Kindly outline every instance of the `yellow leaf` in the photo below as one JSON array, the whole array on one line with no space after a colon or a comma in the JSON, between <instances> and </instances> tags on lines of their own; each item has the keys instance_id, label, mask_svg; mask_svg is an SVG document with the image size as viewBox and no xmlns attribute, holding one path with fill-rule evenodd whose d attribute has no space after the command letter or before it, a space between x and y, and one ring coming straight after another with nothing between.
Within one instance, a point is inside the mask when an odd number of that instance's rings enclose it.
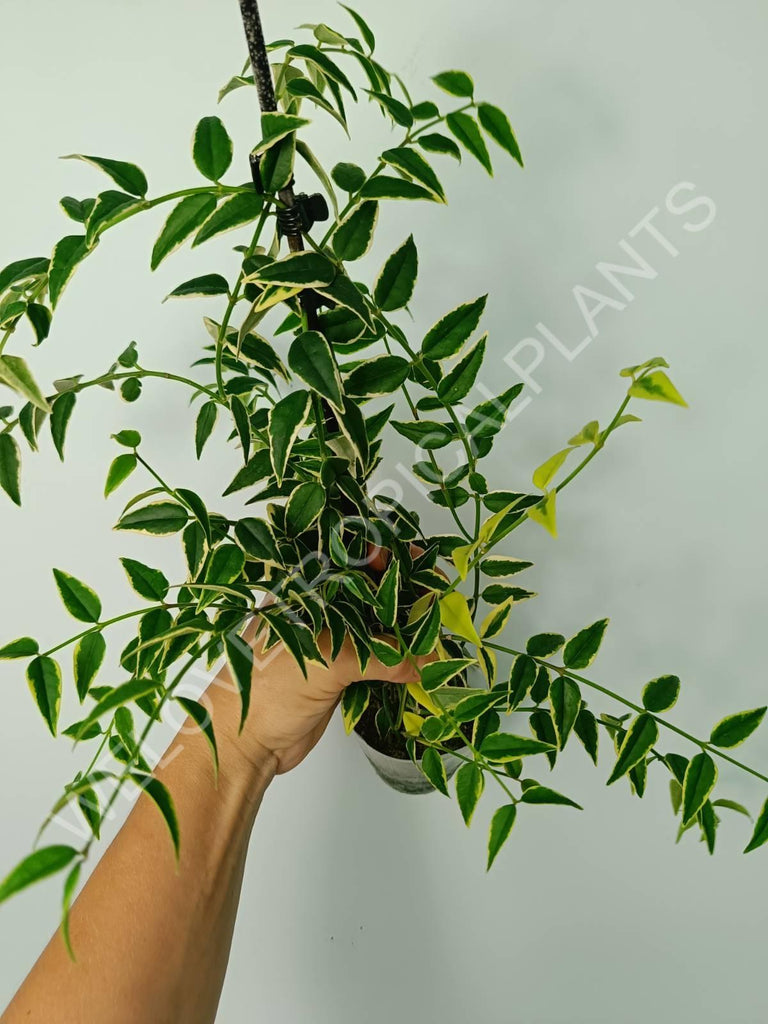
<instances>
[{"instance_id":1,"label":"yellow leaf","mask_svg":"<svg viewBox=\"0 0 768 1024\"><path fill-rule=\"evenodd\" d=\"M420 735L422 726L425 720L422 716L409 712L404 712L403 717L403 725L407 734L414 738Z\"/></svg>"},{"instance_id":2,"label":"yellow leaf","mask_svg":"<svg viewBox=\"0 0 768 1024\"><path fill-rule=\"evenodd\" d=\"M472 620L467 599L464 595L455 591L443 597L440 601L441 620L444 627L449 631L481 647L481 640L476 630Z\"/></svg>"},{"instance_id":3,"label":"yellow leaf","mask_svg":"<svg viewBox=\"0 0 768 1024\"><path fill-rule=\"evenodd\" d=\"M457 571L462 580L466 579L468 572L469 563L478 549L479 544L473 542L472 544L461 546L454 549L452 553L452 558Z\"/></svg>"},{"instance_id":4,"label":"yellow leaf","mask_svg":"<svg viewBox=\"0 0 768 1024\"><path fill-rule=\"evenodd\" d=\"M420 684L414 683L407 683L407 689L411 697L420 705L434 715L440 715L440 708L435 704L431 697L423 688Z\"/></svg>"},{"instance_id":5,"label":"yellow leaf","mask_svg":"<svg viewBox=\"0 0 768 1024\"><path fill-rule=\"evenodd\" d=\"M533 474L533 485L542 490L546 490L549 484L563 464L572 450L570 447L555 454L539 467Z\"/></svg>"},{"instance_id":6,"label":"yellow leaf","mask_svg":"<svg viewBox=\"0 0 768 1024\"><path fill-rule=\"evenodd\" d=\"M540 505L530 508L528 512L529 517L535 522L542 526L555 538L557 538L556 509L556 491L553 490L547 493Z\"/></svg>"},{"instance_id":7,"label":"yellow leaf","mask_svg":"<svg viewBox=\"0 0 768 1024\"><path fill-rule=\"evenodd\" d=\"M686 407L688 406L669 378L663 371L659 370L638 379L629 388L629 395L636 398L668 402Z\"/></svg>"},{"instance_id":8,"label":"yellow leaf","mask_svg":"<svg viewBox=\"0 0 768 1024\"><path fill-rule=\"evenodd\" d=\"M572 438L568 442L570 446L580 446L588 444L596 444L599 438L599 421L593 420L586 424L579 433Z\"/></svg>"},{"instance_id":9,"label":"yellow leaf","mask_svg":"<svg viewBox=\"0 0 768 1024\"><path fill-rule=\"evenodd\" d=\"M428 592L418 599L413 605L411 609L407 620L409 625L421 618L427 611L432 603L433 598L433 594Z\"/></svg>"}]
</instances>

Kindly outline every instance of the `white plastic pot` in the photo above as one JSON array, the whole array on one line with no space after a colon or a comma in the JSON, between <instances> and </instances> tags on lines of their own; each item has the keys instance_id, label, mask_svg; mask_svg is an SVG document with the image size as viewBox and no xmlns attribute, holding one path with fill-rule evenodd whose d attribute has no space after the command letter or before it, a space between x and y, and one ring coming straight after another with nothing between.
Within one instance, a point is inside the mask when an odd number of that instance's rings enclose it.
<instances>
[{"instance_id":1,"label":"white plastic pot","mask_svg":"<svg viewBox=\"0 0 768 1024\"><path fill-rule=\"evenodd\" d=\"M421 771L410 759L400 759L382 753L371 746L357 733L354 733L365 755L380 778L393 789L404 794L423 794L434 792L434 788ZM462 763L461 759L452 754L441 754L448 780L452 777Z\"/></svg>"}]
</instances>

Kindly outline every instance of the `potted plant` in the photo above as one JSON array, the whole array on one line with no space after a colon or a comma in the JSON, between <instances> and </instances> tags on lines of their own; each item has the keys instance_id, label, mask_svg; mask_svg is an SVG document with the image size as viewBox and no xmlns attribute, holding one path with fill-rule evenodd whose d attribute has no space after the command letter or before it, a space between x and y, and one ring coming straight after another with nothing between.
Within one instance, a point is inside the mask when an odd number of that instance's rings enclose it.
<instances>
[{"instance_id":1,"label":"potted plant","mask_svg":"<svg viewBox=\"0 0 768 1024\"><path fill-rule=\"evenodd\" d=\"M11 400L0 411L0 485L13 503L21 504L20 461L42 444L45 423L61 456L69 423L94 387L110 388L128 404L139 400L145 378L164 377L198 403L193 443L201 454L218 419L228 421L241 464L225 493L243 499L238 518L223 515L152 459L152 440L129 428L115 435L116 456L106 472L105 494L135 490L117 518L117 530L142 532L183 544L188 576L172 583L155 567L125 557L120 561L138 597L134 608L106 613L88 584L57 567L54 578L66 609L79 623L75 635L44 651L32 636L2 646L0 658L18 660L49 731L94 748L93 766L68 782L55 808L78 804L95 836L120 787L138 783L155 800L178 844L172 797L150 773L143 751L152 728L175 700L205 732L216 756L215 736L203 705L179 695L180 682L193 667L227 659L247 716L254 651L241 637L254 619L269 645L283 644L301 666L322 660L316 639L328 630L335 653L349 638L364 669L372 655L389 665L427 656L420 683L406 688L360 682L348 688L341 703L346 729L358 734L375 769L398 789L454 794L467 825L486 786L501 800L489 827L488 868L507 839L521 809L540 804L578 805L548 781L565 744L578 742L597 765L599 732L608 736L609 784L620 782L641 798L652 775L666 775L680 832L697 828L711 853L722 810L748 812L715 792L718 759L768 780L727 752L758 728L766 707L730 715L699 739L666 718L681 689L673 674L652 680L631 700L585 675L598 653L608 620L588 624L571 639L548 629L522 640L516 627L516 606L534 596L523 585L530 563L512 555L505 542L520 527L555 532L559 497L626 424L638 421L629 408L648 400L685 405L659 357L626 369L616 411L602 424L592 420L532 474L531 488L515 493L495 488L482 469L523 386L515 380L502 382L494 399L476 401L486 342L480 326L487 297L463 296L423 337L414 337L406 316L427 249L410 236L380 260L380 272L368 285L357 280L356 264L373 246L377 221L393 202L446 203L439 162L463 159L492 173L491 148L523 165L515 135L504 112L477 97L471 75L454 69L434 76L429 96L415 94L381 62L372 30L358 13L345 7L346 25L302 25L299 37L265 44L255 2L241 0L251 60L221 91L255 87L262 105L261 136L251 155L251 181L240 185L230 137L219 117L205 116L194 130L193 157L201 182L153 197L142 169L118 159L79 155L112 181L95 197L60 201L73 224L48 257L20 259L0 272L0 378ZM151 366L133 342L96 379L70 378L43 389L20 352L47 339L66 287L87 287L88 264L105 232L119 233L121 223L162 205L168 215L150 253L153 270L184 243L197 247L230 230L241 258L234 281L211 271L201 254L201 274L176 286L170 295L199 302L203 319L195 368L185 377ZM392 126L393 142L364 168L345 161L325 169L301 136L310 116L328 119L330 130L347 130L346 106L361 98ZM414 443L414 474L427 485L435 513L426 524L410 507L376 494L370 483L394 433ZM41 845L0 884L0 901L41 877L65 871L65 911L93 838L83 846ZM113 623L135 621L137 634L119 655L125 679L109 687L98 678ZM71 655L79 713L60 728L64 655ZM757 817L746 851L768 841L768 802ZM624 706L618 717L587 705L594 694ZM316 195L295 192L312 174L320 184ZM685 752L669 751L666 740L682 741ZM111 752L109 771L98 759Z\"/></svg>"}]
</instances>

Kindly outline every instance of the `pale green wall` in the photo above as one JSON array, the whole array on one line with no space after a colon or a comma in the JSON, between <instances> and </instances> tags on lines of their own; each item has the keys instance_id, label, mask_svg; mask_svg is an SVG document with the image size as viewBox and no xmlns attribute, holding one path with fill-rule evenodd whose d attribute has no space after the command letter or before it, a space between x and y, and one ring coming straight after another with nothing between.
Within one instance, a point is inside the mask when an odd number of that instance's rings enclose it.
<instances>
[{"instance_id":1,"label":"pale green wall","mask_svg":"<svg viewBox=\"0 0 768 1024\"><path fill-rule=\"evenodd\" d=\"M572 348L587 333L572 288L601 288L596 263L622 261L621 239L657 205L657 226L680 253L675 259L645 232L633 243L658 272L655 279L630 282L634 302L598 316L599 336L572 364L549 345L535 378L542 391L509 429L488 474L496 487L524 486L532 469L589 419L610 413L620 392L617 369L656 354L666 354L691 411L648 405L643 425L624 432L563 501L559 542L529 529L516 535L510 553L537 561L530 580L543 596L518 612L520 638L540 628L570 631L607 613L613 625L595 674L632 696L652 676L674 670L685 682L677 719L703 731L722 713L765 702L764 633L768 491L765 464L765 185L768 162L764 128L768 10L761 0L536 1L359 1L378 28L382 52L418 86L434 71L459 65L475 72L480 93L510 110L527 159L526 172L501 159L494 183L473 166L445 172L450 209L395 208L385 217L371 269L413 229L422 252L422 273L415 309L418 329L462 298L492 290L488 319L492 349L484 381L493 390L515 377L503 358L541 322ZM691 835L676 849L665 778L656 774L642 804L620 786L605 789L606 764L595 773L577 748L564 757L557 784L585 804L585 813L532 808L489 877L483 871L487 811L468 834L448 800L399 798L382 787L336 724L306 767L275 784L258 823L220 1020L227 1024L256 1019L325 1024L498 1020L527 1024L754 1023L764 1018L765 853L739 858L748 823L726 821L719 856L710 860ZM132 159L144 166L156 191L196 182L187 147L197 116L215 111L215 92L244 58L235 0L3 3L0 76L0 263L44 251L66 229L55 200L99 185L95 172L55 157L76 150ZM134 425L150 436L157 461L214 499L235 463L194 462L185 396L148 386L140 406L129 409L104 392L82 401L72 425L66 469L48 451L27 465L25 510L0 503L3 639L35 630L52 642L70 627L54 595L49 569L55 563L91 581L114 609L130 598L115 559L119 553L176 566L163 543L109 533L120 503L99 497L114 430ZM42 378L99 371L134 337L148 362L184 368L199 339L197 306L158 303L179 280L213 268L213 254L183 254L150 277L147 254L161 215L110 238L66 294L51 342L32 358ZM0 667L0 808L3 868L23 855L72 762L65 744L50 743L17 668ZM1 909L0 1005L9 997L55 923L58 890L48 885ZM274 36L309 18L340 19L332 3L264 1L264 16ZM243 180L255 123L253 96L243 91L222 109L238 140ZM676 217L664 207L669 190L684 181L717 204L715 221L697 233L707 208ZM727 791L756 805L766 793L735 775ZM346 154L341 135L327 134L317 147L329 159ZM766 765L768 744L757 738L747 755ZM394 445L390 466L409 453Z\"/></svg>"}]
</instances>

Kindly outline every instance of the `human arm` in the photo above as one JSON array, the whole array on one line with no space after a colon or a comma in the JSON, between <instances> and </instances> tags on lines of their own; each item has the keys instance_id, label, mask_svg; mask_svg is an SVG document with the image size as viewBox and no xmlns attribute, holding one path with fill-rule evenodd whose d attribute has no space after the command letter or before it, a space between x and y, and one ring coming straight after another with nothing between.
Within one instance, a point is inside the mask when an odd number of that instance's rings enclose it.
<instances>
[{"instance_id":1,"label":"human arm","mask_svg":"<svg viewBox=\"0 0 768 1024\"><path fill-rule=\"evenodd\" d=\"M2 1024L135 1024L136 1020L156 1024L211 1024L214 1020L227 965L249 838L263 795L274 777L298 765L322 736L345 686L361 676L350 643L328 669L311 664L306 681L291 657L282 648L265 656L256 641L257 659L254 671L250 713L243 732L239 735L240 699L225 669L207 689L206 699L219 745L220 769L217 789L207 742L201 734L183 728L155 773L168 787L175 801L182 837L178 870L162 819L146 795L141 798L77 900L71 914L71 934L78 961L72 964L59 935L54 936L1 1020ZM373 660L365 677L394 682L415 680L415 670L406 662L392 670ZM329 639L321 635L320 648L328 657Z\"/></svg>"}]
</instances>

